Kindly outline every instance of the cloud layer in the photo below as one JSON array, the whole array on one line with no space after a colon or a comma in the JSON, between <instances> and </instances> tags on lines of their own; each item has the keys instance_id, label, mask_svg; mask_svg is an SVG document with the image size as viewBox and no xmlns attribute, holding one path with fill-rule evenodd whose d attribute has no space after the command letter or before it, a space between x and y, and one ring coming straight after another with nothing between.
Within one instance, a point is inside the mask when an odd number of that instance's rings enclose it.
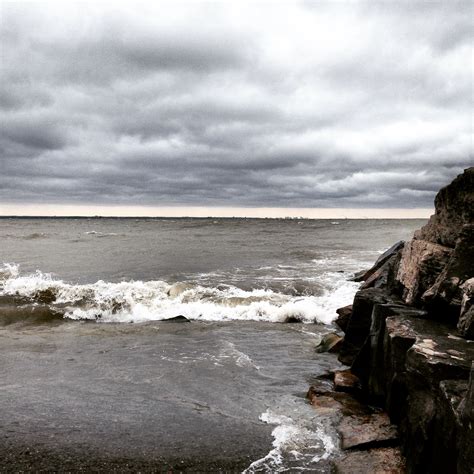
<instances>
[{"instance_id":1,"label":"cloud layer","mask_svg":"<svg viewBox=\"0 0 474 474\"><path fill-rule=\"evenodd\" d=\"M473 161L472 136L472 5L471 1L439 3L417 2L331 2L271 3L162 3L115 7L86 4L6 4L1 5L0 162L0 202L166 206L357 207L431 207L435 192Z\"/></svg>"}]
</instances>

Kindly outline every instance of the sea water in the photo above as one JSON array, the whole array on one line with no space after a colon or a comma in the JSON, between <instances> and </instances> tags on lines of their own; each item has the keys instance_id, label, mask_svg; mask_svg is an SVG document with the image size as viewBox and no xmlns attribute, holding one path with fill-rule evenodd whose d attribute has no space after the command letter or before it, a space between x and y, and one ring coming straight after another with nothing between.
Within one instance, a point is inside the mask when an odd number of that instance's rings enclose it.
<instances>
[{"instance_id":1,"label":"sea water","mask_svg":"<svg viewBox=\"0 0 474 474\"><path fill-rule=\"evenodd\" d=\"M369 267L382 251L400 239L408 239L423 222L418 220L203 219L5 218L0 220L0 294L33 298L48 292L51 308L62 312L64 324L25 326L20 323L2 327L4 357L12 363L1 369L8 409L0 417L1 425L13 428L15 442L38 443L40 427L51 422L60 433L71 425L79 428L67 436L69 449L85 445L111 454L123 442L132 456L136 449L144 456L181 457L192 466L192 460L225 459L248 472L272 472L289 470L329 471L328 459L337 453L339 443L329 420L318 418L303 397L312 379L337 363L332 356L313 352L322 335L331 330L336 308L350 304L359 284L349 281L354 272ZM110 406L89 418L77 398L79 391L99 403L112 385L121 391L110 396ZM18 384L19 371L24 375L22 396L36 407L18 432L18 389L7 389ZM44 348L53 343L55 351L31 351L40 337ZM164 320L183 315L191 324L173 324ZM51 382L57 386L54 402L47 399ZM58 428L55 418L58 409L63 413L64 426ZM97 426L108 426L107 436L99 436ZM23 356L15 359L21 337ZM106 422L112 416L118 420L112 427ZM74 363L64 363L72 352ZM50 373L51 364L57 366L57 372ZM33 381L25 375L34 372Z\"/></svg>"}]
</instances>

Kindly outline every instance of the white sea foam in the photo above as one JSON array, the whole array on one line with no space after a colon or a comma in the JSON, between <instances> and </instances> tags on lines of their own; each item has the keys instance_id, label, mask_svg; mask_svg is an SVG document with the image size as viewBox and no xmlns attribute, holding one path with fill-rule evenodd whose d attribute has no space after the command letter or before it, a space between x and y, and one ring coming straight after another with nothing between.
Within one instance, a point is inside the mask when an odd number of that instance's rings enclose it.
<instances>
[{"instance_id":1,"label":"white sea foam","mask_svg":"<svg viewBox=\"0 0 474 474\"><path fill-rule=\"evenodd\" d=\"M260 370L260 367L256 365L252 359L248 355L241 351L236 348L234 343L226 341L224 349L220 352L220 357L226 358L230 358L234 359L236 365L240 367L248 367L252 368L256 370Z\"/></svg>"},{"instance_id":2,"label":"white sea foam","mask_svg":"<svg viewBox=\"0 0 474 474\"><path fill-rule=\"evenodd\" d=\"M306 412L306 410L312 411L310 407L303 405L301 411L290 412L289 416L280 414L271 410L264 412L259 419L264 422L276 426L272 432L273 439L272 448L266 456L253 462L242 474L250 474L258 472L286 472L291 471L292 462L297 461L299 471L313 471L317 463L331 456L337 449L336 444L329 434L330 430L324 429L322 425Z\"/></svg>"},{"instance_id":3,"label":"white sea foam","mask_svg":"<svg viewBox=\"0 0 474 474\"><path fill-rule=\"evenodd\" d=\"M187 282L176 283L172 285L164 281L130 281L115 283L101 281L91 284L70 284L39 271L31 274L21 274L17 265L7 264L0 268L0 294L17 295L34 298L40 291L49 290L57 296L54 304L66 307L65 316L71 319L91 319L106 322L139 322L168 319L181 314L191 320L219 321L234 320L247 320L277 322L284 322L289 318L294 318L307 323L317 322L330 323L336 316L335 310L351 301L358 286L356 283L346 281L341 273L333 272L323 273L318 277L326 289L322 296L291 296L267 289L257 289L246 291L231 285L220 285L209 287Z\"/></svg>"},{"instance_id":4,"label":"white sea foam","mask_svg":"<svg viewBox=\"0 0 474 474\"><path fill-rule=\"evenodd\" d=\"M103 233L105 232L100 232L92 230L93 231L88 231L83 234L88 235L94 235L98 237L117 236L118 234L113 232Z\"/></svg>"}]
</instances>

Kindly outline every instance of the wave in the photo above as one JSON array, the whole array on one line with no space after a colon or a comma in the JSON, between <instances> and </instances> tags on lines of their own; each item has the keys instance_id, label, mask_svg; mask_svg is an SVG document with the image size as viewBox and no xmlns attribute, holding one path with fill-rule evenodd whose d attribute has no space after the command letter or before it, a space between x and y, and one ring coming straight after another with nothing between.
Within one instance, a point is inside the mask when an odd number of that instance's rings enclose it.
<instances>
[{"instance_id":1,"label":"wave","mask_svg":"<svg viewBox=\"0 0 474 474\"><path fill-rule=\"evenodd\" d=\"M41 233L35 232L37 233L33 233L25 235L22 238L25 240L32 240L41 239L47 237L47 234L45 233Z\"/></svg>"},{"instance_id":2,"label":"wave","mask_svg":"<svg viewBox=\"0 0 474 474\"><path fill-rule=\"evenodd\" d=\"M92 235L97 237L100 238L112 236L118 236L119 234L111 232L108 233L100 232L92 230L93 231L88 231L83 234L88 235Z\"/></svg>"},{"instance_id":3,"label":"wave","mask_svg":"<svg viewBox=\"0 0 474 474\"><path fill-rule=\"evenodd\" d=\"M46 304L33 304L26 299L22 299L17 297L0 296L0 326L17 325L31 325L59 323L64 320L62 312Z\"/></svg>"},{"instance_id":4,"label":"wave","mask_svg":"<svg viewBox=\"0 0 474 474\"><path fill-rule=\"evenodd\" d=\"M299 321L305 323L331 323L336 316L335 310L351 301L359 284L346 281L343 275L337 272L328 272L321 274L320 279L325 289L322 295L295 296L268 289L252 289L244 290L230 284L220 284L212 286L204 286L196 282L179 282L172 284L161 280L143 281L125 281L117 283L107 282L101 280L91 284L72 284L53 277L38 270L29 274L21 274L19 266L14 264L5 264L0 269L0 295L12 295L29 298L37 302L48 303L51 307L61 310L65 318L76 320L94 320L100 322L140 322L169 319L181 315L191 320L210 321L256 321L279 322Z\"/></svg>"},{"instance_id":5,"label":"wave","mask_svg":"<svg viewBox=\"0 0 474 474\"><path fill-rule=\"evenodd\" d=\"M281 472L304 471L319 472L321 465L317 464L331 457L338 449L335 435L323 419L315 421L312 418L311 408L305 405L298 410L294 408L290 416L278 412L281 410L268 410L261 415L259 419L265 423L277 426L272 430L273 442L273 449L264 457L253 462L248 468L244 470L242 474L253 474L257 472Z\"/></svg>"}]
</instances>

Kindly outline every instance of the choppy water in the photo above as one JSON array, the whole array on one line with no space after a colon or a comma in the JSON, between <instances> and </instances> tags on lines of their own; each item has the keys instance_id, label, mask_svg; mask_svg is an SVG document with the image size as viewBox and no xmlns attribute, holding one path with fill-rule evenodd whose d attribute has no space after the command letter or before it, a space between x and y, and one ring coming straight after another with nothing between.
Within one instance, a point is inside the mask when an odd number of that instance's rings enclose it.
<instances>
[{"instance_id":1,"label":"choppy water","mask_svg":"<svg viewBox=\"0 0 474 474\"><path fill-rule=\"evenodd\" d=\"M335 309L351 302L358 285L348 280L352 273L369 266L380 253L396 241L409 238L424 221L406 220L339 220L145 219L0 219L0 294L16 294L34 298L46 291L55 299L49 304L65 313L64 325L51 330L11 325L0 328L9 338L15 331L23 337L22 350L29 354L27 339L41 337L44 345L50 336L55 346L67 336L68 348L73 347L82 355L93 344L84 334L101 334L102 350L116 354L108 363L111 371L133 366L133 376L161 380L152 390L157 399L176 390L185 382L173 375L181 371L187 382L186 390L193 392L193 406L207 408L195 419L189 415L189 400L177 398L173 403L173 417L186 418L190 424L186 445L199 432L202 440L194 445L195 455L206 452L203 447L228 443L230 453L235 447L233 441L209 427L218 425L231 434L238 419L247 440L240 443L241 449L251 452L252 441L266 434L269 445L254 459L248 459L249 472L271 472L289 469L308 469L326 473L325 461L337 448L337 442L324 420L317 420L302 396L312 377L329 366L329 358L314 353L314 346L336 315ZM159 433L160 442L151 435L139 442L142 447L155 443L157 448L179 443L180 436L172 429ZM28 356L22 356L1 374L4 379L14 381L28 373ZM69 388L68 394L77 392L78 374L68 372L58 385ZM153 410L154 429L169 422L167 415L152 407L140 406L136 410ZM43 386L47 395L50 381L38 377L34 387L23 397L37 397ZM124 337L134 350L133 357L116 352L117 340ZM194 322L185 327L159 321L182 314ZM88 357L77 355L82 364L81 383L87 378ZM122 428L140 437L144 427L131 427L124 418ZM84 429L90 441L98 421L93 419ZM14 424L15 408L11 406L3 425ZM158 364L156 351L148 354L150 339L160 347ZM34 352L35 369L40 357L56 359L54 355ZM138 325L91 324L89 320L111 323L143 323ZM29 419L29 425L45 423L32 413ZM108 391L107 378L93 381ZM281 324L291 318L307 324ZM62 403L65 413L73 399ZM123 390L127 391L132 383L124 380ZM14 406L18 394L13 390L11 399ZM18 343L16 337L11 339L12 349ZM235 386L240 386L239 396L235 398ZM273 438L268 435L268 425L273 431ZM82 412L75 406L74 417ZM99 436L95 443L106 443Z\"/></svg>"},{"instance_id":2,"label":"choppy water","mask_svg":"<svg viewBox=\"0 0 474 474\"><path fill-rule=\"evenodd\" d=\"M335 309L350 302L357 285L347 281L348 276L372 263L380 253L394 241L408 237L421 221L291 220L200 219L2 219L0 223L0 260L5 264L0 274L4 292L33 296L39 291L50 289L56 296L56 304L67 307L67 316L73 319L94 319L111 322L135 322L168 318L179 315L198 320L248 320L281 322L291 317L307 322L331 322Z\"/></svg>"}]
</instances>

